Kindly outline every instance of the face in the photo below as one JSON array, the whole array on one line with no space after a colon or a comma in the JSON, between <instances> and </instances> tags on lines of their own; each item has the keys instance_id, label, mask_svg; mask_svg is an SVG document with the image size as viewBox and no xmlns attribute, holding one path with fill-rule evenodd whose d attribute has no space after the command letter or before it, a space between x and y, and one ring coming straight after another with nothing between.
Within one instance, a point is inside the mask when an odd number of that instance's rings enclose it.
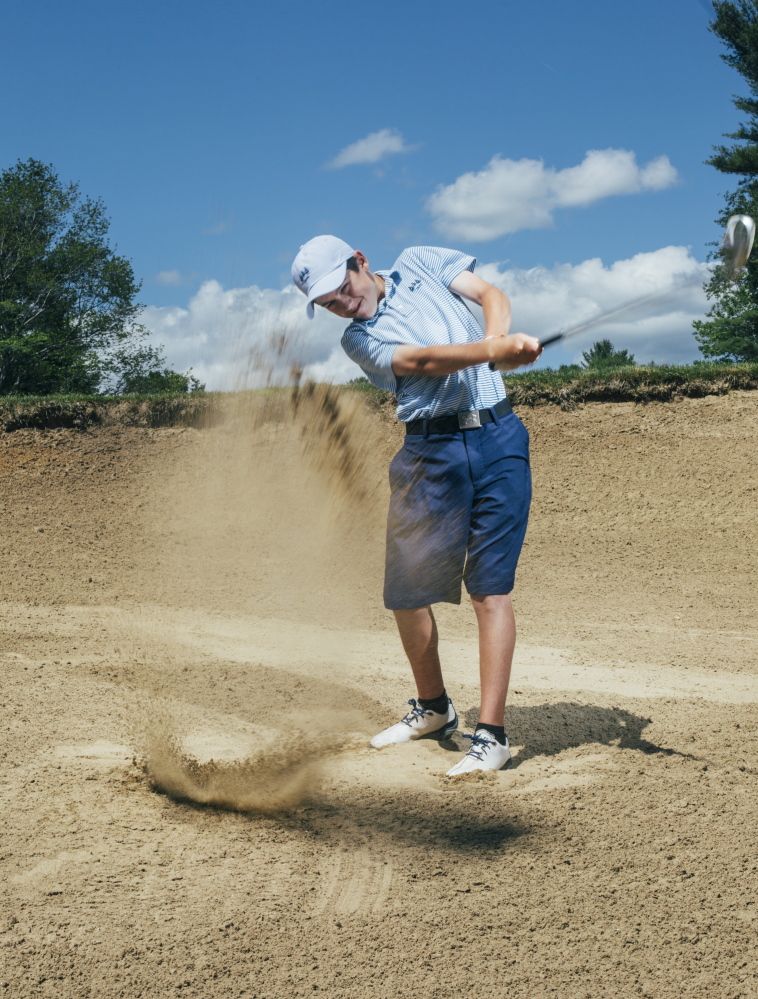
<instances>
[{"instance_id":1,"label":"face","mask_svg":"<svg viewBox=\"0 0 758 999\"><path fill-rule=\"evenodd\" d=\"M332 292L320 296L313 301L341 318L356 320L365 320L373 317L376 312L378 304L384 293L384 280L372 274L369 270L367 258L357 250L355 255L360 271L346 270L345 278L339 288Z\"/></svg>"}]
</instances>

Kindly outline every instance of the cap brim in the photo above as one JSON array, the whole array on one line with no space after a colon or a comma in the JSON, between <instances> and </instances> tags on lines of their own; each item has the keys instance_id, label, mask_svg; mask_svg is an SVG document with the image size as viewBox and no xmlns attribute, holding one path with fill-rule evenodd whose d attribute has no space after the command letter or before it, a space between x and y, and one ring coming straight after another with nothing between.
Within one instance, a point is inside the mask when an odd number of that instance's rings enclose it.
<instances>
[{"instance_id":1,"label":"cap brim","mask_svg":"<svg viewBox=\"0 0 758 999\"><path fill-rule=\"evenodd\" d=\"M312 319L314 315L314 307L313 303L315 299L329 292L334 291L340 287L345 277L346 271L346 259L340 265L313 285L309 292L306 312L309 319Z\"/></svg>"}]
</instances>

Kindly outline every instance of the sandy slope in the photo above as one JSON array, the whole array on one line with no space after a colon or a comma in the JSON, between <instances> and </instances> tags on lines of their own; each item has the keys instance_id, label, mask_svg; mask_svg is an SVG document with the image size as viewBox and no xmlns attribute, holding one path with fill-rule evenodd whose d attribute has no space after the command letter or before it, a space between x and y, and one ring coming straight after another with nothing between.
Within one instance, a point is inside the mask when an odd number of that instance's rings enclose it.
<instances>
[{"instance_id":1,"label":"sandy slope","mask_svg":"<svg viewBox=\"0 0 758 999\"><path fill-rule=\"evenodd\" d=\"M758 831L758 677L755 597L758 397L737 394L670 405L596 405L570 413L548 408L522 414L532 433L536 500L517 590L521 636L506 724L518 752L515 768L485 780L449 782L440 777L461 747L426 743L375 753L364 747L367 733L394 717L412 690L391 621L380 603L385 468L398 435L389 421L354 414L345 435L307 406L296 415L244 412L228 427L213 431L113 429L91 432L16 432L0 440L0 654L2 658L0 995L83 997L364 997L489 995L523 997L758 997ZM188 793L223 777L230 801L267 800L285 785L298 801L282 814L241 813L176 801L153 790L134 759L154 733L178 739L197 765L179 774ZM466 606L439 610L448 685L468 726L476 721L476 649L471 612ZM317 753L335 731L347 744L307 773L289 751L294 725Z\"/></svg>"}]
</instances>

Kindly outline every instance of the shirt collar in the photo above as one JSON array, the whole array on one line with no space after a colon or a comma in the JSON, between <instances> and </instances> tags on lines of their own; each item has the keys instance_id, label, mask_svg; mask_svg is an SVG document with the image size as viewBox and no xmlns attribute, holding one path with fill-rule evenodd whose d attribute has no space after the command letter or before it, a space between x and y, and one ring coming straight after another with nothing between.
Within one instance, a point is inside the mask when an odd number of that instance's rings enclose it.
<instances>
[{"instance_id":1,"label":"shirt collar","mask_svg":"<svg viewBox=\"0 0 758 999\"><path fill-rule=\"evenodd\" d=\"M397 289L397 285L400 283L401 277L398 271L387 271L379 270L375 273L384 279L385 283L385 296L378 304L377 310L372 318L376 317L386 310Z\"/></svg>"}]
</instances>

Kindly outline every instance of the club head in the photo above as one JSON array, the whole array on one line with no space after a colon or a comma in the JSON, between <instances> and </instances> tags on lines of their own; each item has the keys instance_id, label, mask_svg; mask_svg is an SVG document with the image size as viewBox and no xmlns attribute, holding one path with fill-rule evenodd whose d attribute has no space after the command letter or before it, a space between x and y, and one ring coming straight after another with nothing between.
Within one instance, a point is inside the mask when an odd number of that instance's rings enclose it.
<instances>
[{"instance_id":1,"label":"club head","mask_svg":"<svg viewBox=\"0 0 758 999\"><path fill-rule=\"evenodd\" d=\"M728 220L722 246L722 252L725 263L734 274L739 273L744 267L751 253L755 235L755 221L748 215L734 215Z\"/></svg>"}]
</instances>

